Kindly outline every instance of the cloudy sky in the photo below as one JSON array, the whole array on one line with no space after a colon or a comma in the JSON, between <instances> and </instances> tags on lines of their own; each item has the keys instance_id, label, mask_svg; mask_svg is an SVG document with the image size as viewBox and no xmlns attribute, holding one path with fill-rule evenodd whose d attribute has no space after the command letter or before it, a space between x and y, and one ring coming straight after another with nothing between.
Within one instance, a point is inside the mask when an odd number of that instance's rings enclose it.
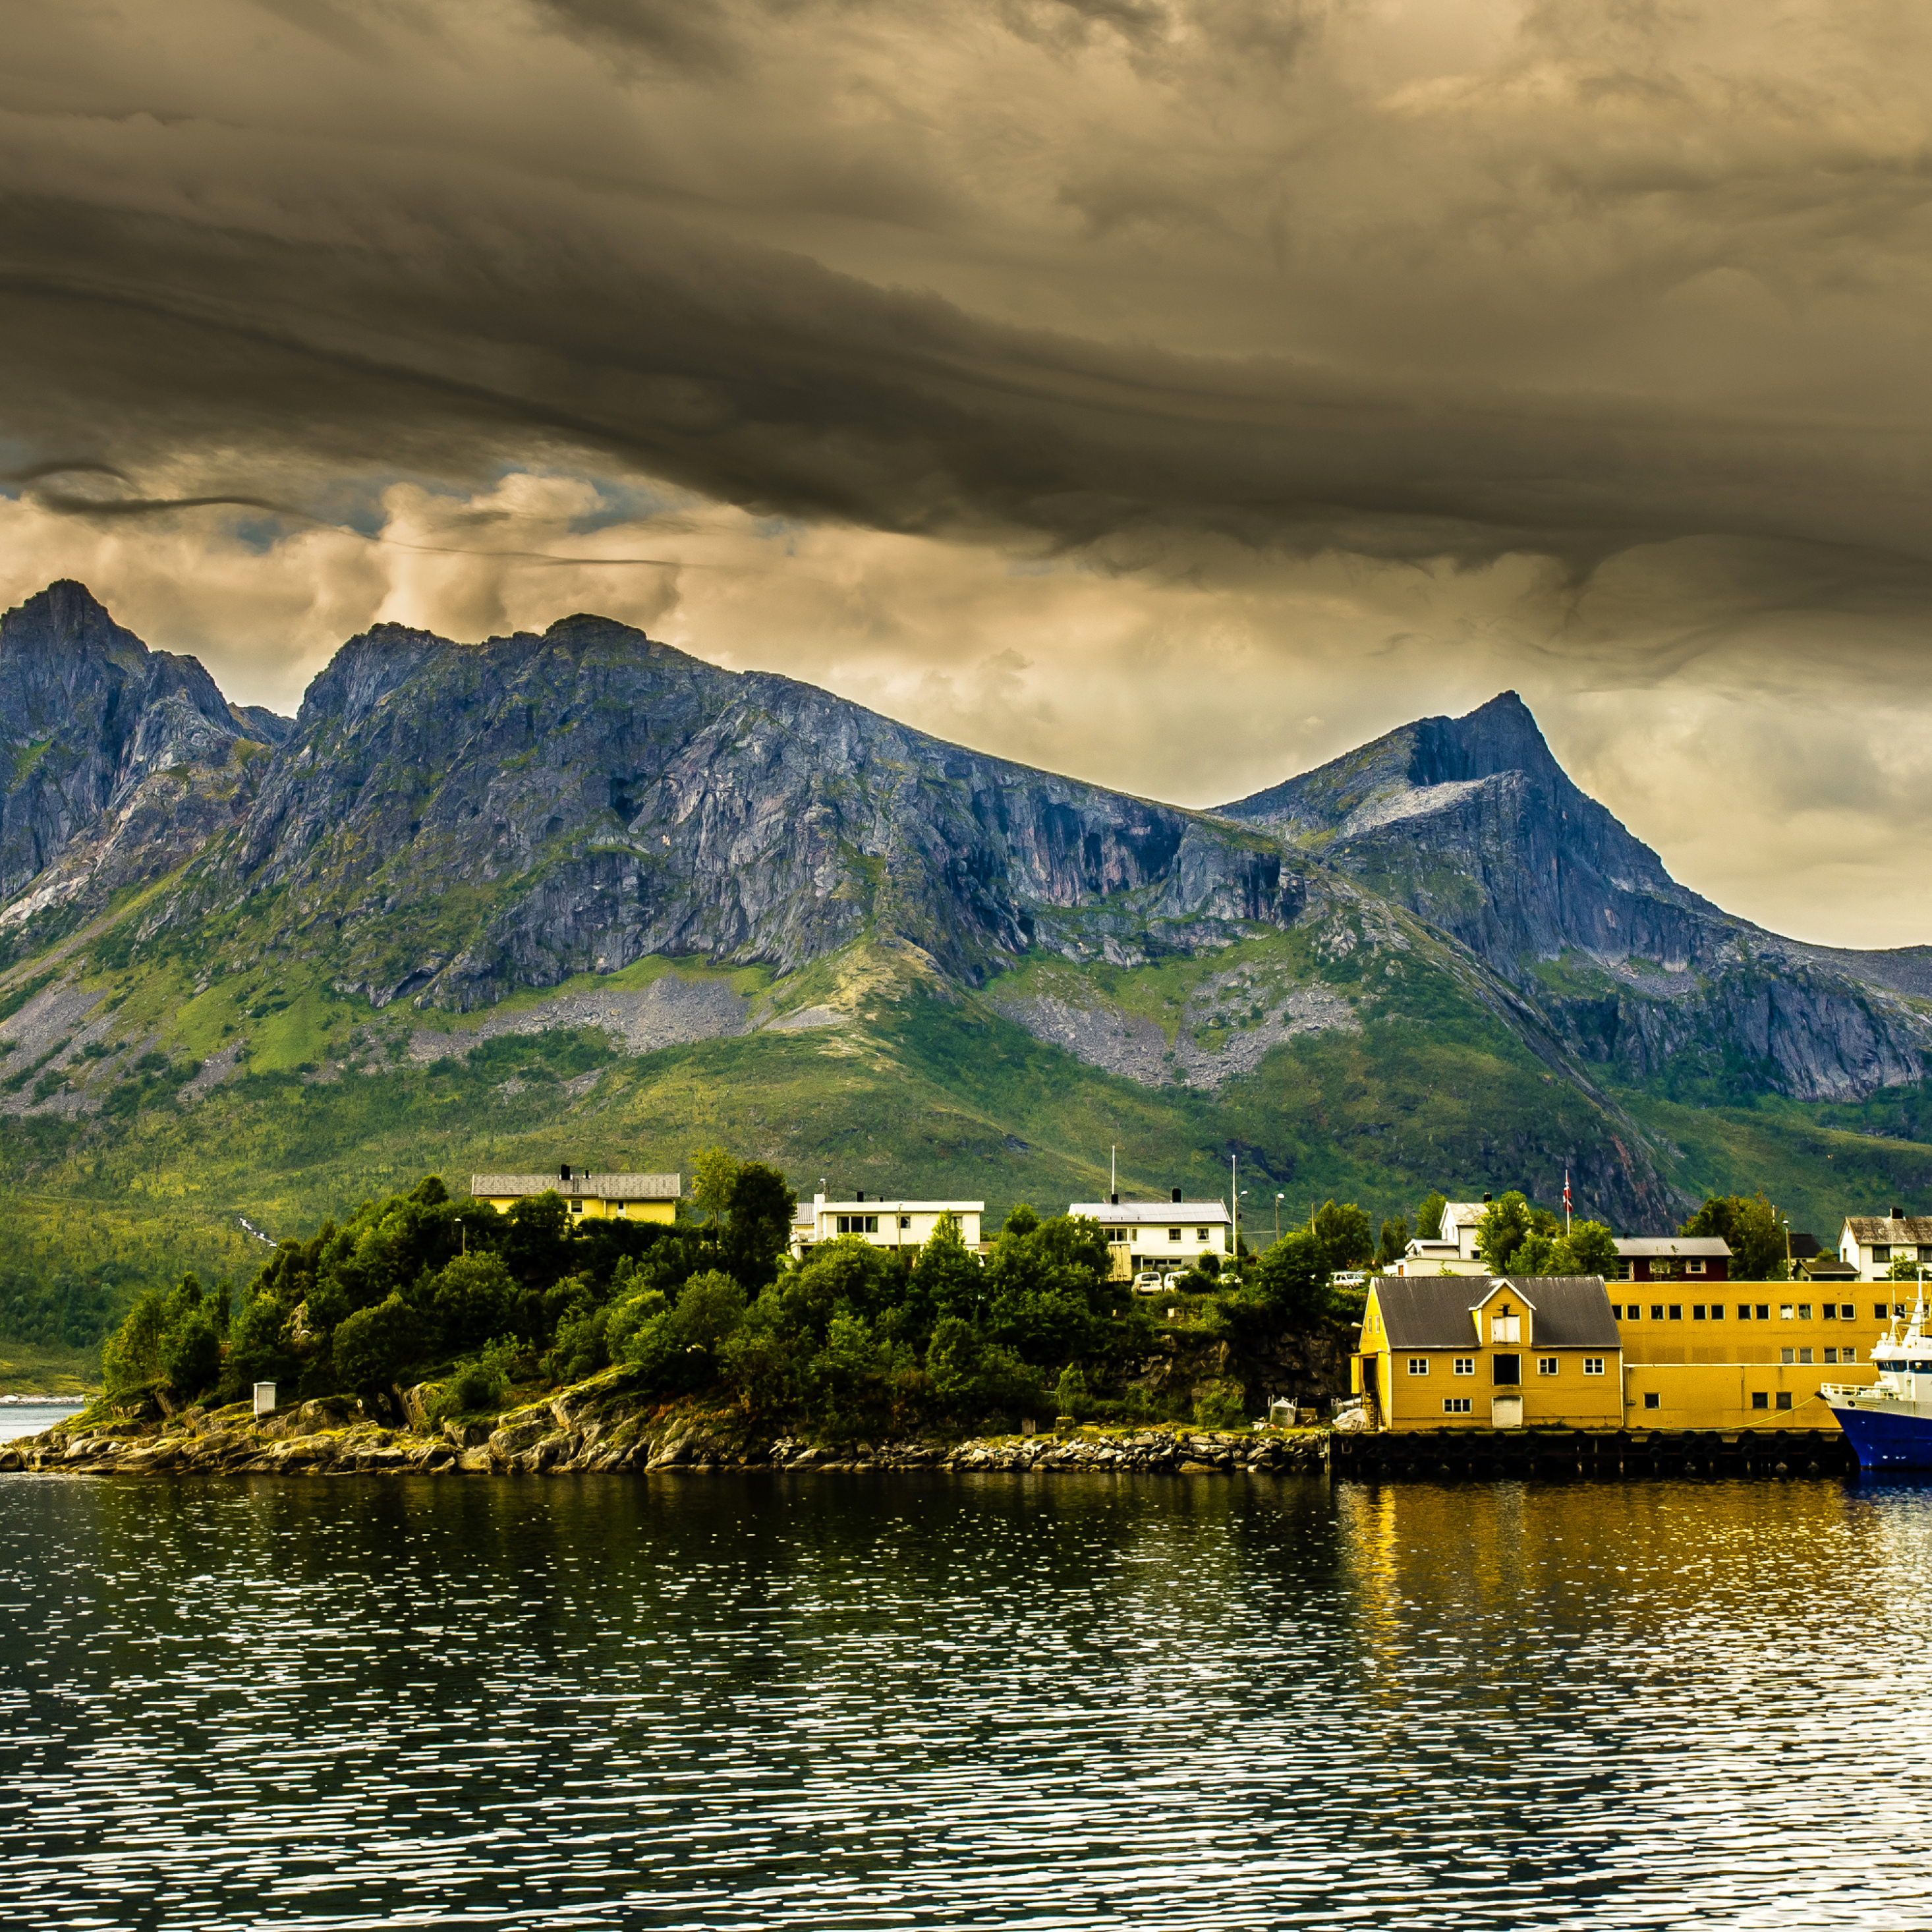
<instances>
[{"instance_id":1,"label":"cloudy sky","mask_svg":"<svg viewBox=\"0 0 1932 1932\"><path fill-rule=\"evenodd\" d=\"M233 698L288 708L338 641L379 618L472 638L596 609L727 664L783 670L973 745L1191 805L1239 796L1407 719L1520 689L1570 769L1700 890L1781 931L1851 944L1932 941L1932 10L1890 0L992 0L956 9L892 0L0 0L0 599L80 576L151 643L200 654Z\"/></svg>"}]
</instances>

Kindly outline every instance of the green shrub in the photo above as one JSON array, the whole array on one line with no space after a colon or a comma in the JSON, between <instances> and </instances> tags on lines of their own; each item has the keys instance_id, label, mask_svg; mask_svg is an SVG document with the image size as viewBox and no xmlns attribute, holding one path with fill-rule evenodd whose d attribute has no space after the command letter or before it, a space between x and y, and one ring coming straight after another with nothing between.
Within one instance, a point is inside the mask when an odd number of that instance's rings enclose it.
<instances>
[{"instance_id":1,"label":"green shrub","mask_svg":"<svg viewBox=\"0 0 1932 1932\"><path fill-rule=\"evenodd\" d=\"M1237 1382L1223 1380L1207 1383L1197 1389L1193 1405L1194 1420L1198 1426L1216 1430L1232 1430L1243 1426L1246 1419L1241 1386Z\"/></svg>"},{"instance_id":2,"label":"green shrub","mask_svg":"<svg viewBox=\"0 0 1932 1932\"><path fill-rule=\"evenodd\" d=\"M467 1415L496 1414L503 1408L508 1399L512 1371L516 1364L514 1343L497 1343L458 1364L443 1384L428 1413L432 1423Z\"/></svg>"},{"instance_id":3,"label":"green shrub","mask_svg":"<svg viewBox=\"0 0 1932 1932\"><path fill-rule=\"evenodd\" d=\"M342 1388L359 1390L377 1388L395 1382L404 1365L416 1358L421 1346L419 1324L415 1313L398 1294L392 1294L377 1305L350 1313L337 1324L333 1335L333 1358L336 1379Z\"/></svg>"},{"instance_id":4,"label":"green shrub","mask_svg":"<svg viewBox=\"0 0 1932 1932\"><path fill-rule=\"evenodd\" d=\"M197 1307L172 1323L164 1336L160 1352L160 1370L176 1395L189 1400L213 1388L221 1370L220 1343L211 1314Z\"/></svg>"}]
</instances>

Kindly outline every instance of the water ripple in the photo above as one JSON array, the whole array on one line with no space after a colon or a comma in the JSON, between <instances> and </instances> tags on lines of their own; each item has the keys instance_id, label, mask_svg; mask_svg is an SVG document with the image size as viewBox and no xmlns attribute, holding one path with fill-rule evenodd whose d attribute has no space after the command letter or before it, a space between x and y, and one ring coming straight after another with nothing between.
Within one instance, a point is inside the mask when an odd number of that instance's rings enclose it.
<instances>
[{"instance_id":1,"label":"water ripple","mask_svg":"<svg viewBox=\"0 0 1932 1932\"><path fill-rule=\"evenodd\" d=\"M56 1927L659 1928L1164 1928L1892 1926L1917 1916L1898 1874L1932 1821L1932 1732L1916 1696L1927 1634L1932 1498L1917 1490L1832 1485L1340 1486L1302 1480L691 1476L550 1482L0 1483L0 1894L9 1922Z\"/></svg>"}]
</instances>

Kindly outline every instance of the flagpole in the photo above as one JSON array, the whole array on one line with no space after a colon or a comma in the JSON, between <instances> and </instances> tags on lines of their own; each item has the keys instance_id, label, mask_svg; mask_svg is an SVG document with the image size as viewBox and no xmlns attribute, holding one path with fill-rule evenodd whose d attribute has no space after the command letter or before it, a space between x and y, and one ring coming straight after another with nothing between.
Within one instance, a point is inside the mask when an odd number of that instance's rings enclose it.
<instances>
[{"instance_id":1,"label":"flagpole","mask_svg":"<svg viewBox=\"0 0 1932 1932\"><path fill-rule=\"evenodd\" d=\"M1565 1219L1565 1232L1567 1238L1570 1231L1572 1204L1570 1184L1569 1172L1566 1165L1563 1196Z\"/></svg>"}]
</instances>

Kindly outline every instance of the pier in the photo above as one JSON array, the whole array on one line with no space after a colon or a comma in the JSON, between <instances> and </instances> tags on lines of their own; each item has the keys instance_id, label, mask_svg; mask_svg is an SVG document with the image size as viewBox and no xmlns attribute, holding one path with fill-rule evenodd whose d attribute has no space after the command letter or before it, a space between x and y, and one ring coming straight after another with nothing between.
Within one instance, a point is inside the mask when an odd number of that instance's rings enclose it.
<instances>
[{"instance_id":1,"label":"pier","mask_svg":"<svg viewBox=\"0 0 1932 1932\"><path fill-rule=\"evenodd\" d=\"M1372 1480L1523 1478L1548 1479L1690 1477L1770 1478L1850 1475L1857 1464L1846 1439L1834 1430L1656 1431L1653 1430L1335 1431L1330 1441L1332 1474Z\"/></svg>"}]
</instances>

